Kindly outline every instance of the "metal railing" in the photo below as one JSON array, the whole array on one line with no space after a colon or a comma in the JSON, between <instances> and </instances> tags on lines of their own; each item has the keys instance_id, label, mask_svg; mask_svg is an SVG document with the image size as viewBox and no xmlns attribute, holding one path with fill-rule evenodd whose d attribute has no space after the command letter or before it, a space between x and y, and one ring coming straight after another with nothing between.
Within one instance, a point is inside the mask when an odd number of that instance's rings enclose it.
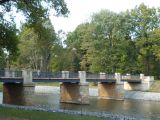
<instances>
[{"instance_id":1,"label":"metal railing","mask_svg":"<svg viewBox=\"0 0 160 120\"><path fill-rule=\"evenodd\" d=\"M140 77L140 75L122 75L122 78L120 79L125 80L141 80Z\"/></svg>"},{"instance_id":2,"label":"metal railing","mask_svg":"<svg viewBox=\"0 0 160 120\"><path fill-rule=\"evenodd\" d=\"M14 77L12 78L17 77L22 77L22 71L18 70L0 70L0 77Z\"/></svg>"},{"instance_id":3,"label":"metal railing","mask_svg":"<svg viewBox=\"0 0 160 120\"><path fill-rule=\"evenodd\" d=\"M0 70L0 77L5 77L5 71L4 70Z\"/></svg>"},{"instance_id":4,"label":"metal railing","mask_svg":"<svg viewBox=\"0 0 160 120\"><path fill-rule=\"evenodd\" d=\"M79 78L79 74L75 72L69 72L69 78Z\"/></svg>"},{"instance_id":5,"label":"metal railing","mask_svg":"<svg viewBox=\"0 0 160 120\"><path fill-rule=\"evenodd\" d=\"M98 74L93 73L95 74L92 73L87 73L86 75L86 79L100 79L100 75Z\"/></svg>"},{"instance_id":6,"label":"metal railing","mask_svg":"<svg viewBox=\"0 0 160 120\"><path fill-rule=\"evenodd\" d=\"M78 72L67 72L69 73L65 72L67 73L59 72L45 72L37 71L33 71L32 73L32 77L35 78L61 78L63 79L68 78L72 78L70 79L74 78L78 79L79 77L79 76ZM101 73L103 74L93 73L86 73L86 79L87 79L104 80L102 79L107 80L116 80L115 75L116 74L109 74ZM0 69L0 77L14 77L12 78L19 77L23 77L22 72L21 70L12 70L6 69L8 70L4 69ZM131 74L127 75L127 74L124 75L125 74L121 75L121 80L141 80L140 77L140 75L129 75Z\"/></svg>"},{"instance_id":7,"label":"metal railing","mask_svg":"<svg viewBox=\"0 0 160 120\"><path fill-rule=\"evenodd\" d=\"M62 73L60 72L34 72L36 71L32 72L32 77L35 78L62 78Z\"/></svg>"},{"instance_id":8,"label":"metal railing","mask_svg":"<svg viewBox=\"0 0 160 120\"><path fill-rule=\"evenodd\" d=\"M86 75L86 79L101 79L110 80L114 80L115 79L115 75L113 74L99 74L91 73L87 73Z\"/></svg>"}]
</instances>

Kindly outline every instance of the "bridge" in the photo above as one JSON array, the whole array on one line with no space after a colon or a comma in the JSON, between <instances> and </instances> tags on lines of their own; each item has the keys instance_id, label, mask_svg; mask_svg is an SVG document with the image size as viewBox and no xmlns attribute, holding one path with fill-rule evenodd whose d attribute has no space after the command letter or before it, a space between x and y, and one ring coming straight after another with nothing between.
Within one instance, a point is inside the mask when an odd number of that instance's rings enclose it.
<instances>
[{"instance_id":1,"label":"bridge","mask_svg":"<svg viewBox=\"0 0 160 120\"><path fill-rule=\"evenodd\" d=\"M30 74L32 74L32 82L69 82L76 83L80 82L80 78L79 74L81 71L78 73L66 71L58 72L44 72L34 71ZM23 73L26 74L25 71L20 71L8 70L10 71L1 70L0 73L0 82L9 83L7 82L13 83L11 82L17 83L15 82L23 83L24 81L23 77ZM88 73L84 73L86 78L86 82L102 82L111 83L115 83L116 81L115 75L107 74L98 74Z\"/></svg>"},{"instance_id":2,"label":"bridge","mask_svg":"<svg viewBox=\"0 0 160 120\"><path fill-rule=\"evenodd\" d=\"M11 91L14 86L14 90L15 89L15 85L19 91L19 92L24 93L33 92L34 94L34 83L39 82L60 82L60 100L61 102L72 103L85 104L89 104L89 87L88 83L91 82L98 83L98 93L100 98L123 99L125 91L128 90L139 90L144 91L149 89L150 85L153 81L153 79L145 77L143 74L139 75L133 75L125 74L127 75L122 75L119 73L112 74L100 73L99 74L87 73L85 71L73 72L66 71L58 72L43 72L39 71L23 70L18 70L20 71L14 70L10 70L6 69L4 70L0 70L0 82L3 82L3 86L4 92L5 94L5 91ZM13 95L9 95L10 98Z\"/></svg>"}]
</instances>

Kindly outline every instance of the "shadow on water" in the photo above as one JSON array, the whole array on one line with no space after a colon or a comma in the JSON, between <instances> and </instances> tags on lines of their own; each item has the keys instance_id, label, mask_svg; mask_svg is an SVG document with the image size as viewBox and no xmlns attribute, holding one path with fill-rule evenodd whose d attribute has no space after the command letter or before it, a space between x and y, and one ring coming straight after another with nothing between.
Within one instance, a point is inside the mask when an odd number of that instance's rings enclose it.
<instances>
[{"instance_id":1,"label":"shadow on water","mask_svg":"<svg viewBox=\"0 0 160 120\"><path fill-rule=\"evenodd\" d=\"M4 86L3 93L0 93L0 103L3 104L25 105L30 106L35 106L45 108L56 109L60 109L77 110L85 112L85 111L96 112L103 112L117 114L121 114L129 116L140 117L144 117L149 120L151 119L156 120L160 119L160 102L132 100L115 100L99 99L95 97L90 97L90 105L82 105L70 104L60 103L59 100L60 102L59 97L60 99L59 93L55 92L51 93L44 92L46 93L38 93L28 92L19 86L13 87L14 86L7 87L9 86L5 87ZM9 89L13 88L12 89L12 90Z\"/></svg>"}]
</instances>

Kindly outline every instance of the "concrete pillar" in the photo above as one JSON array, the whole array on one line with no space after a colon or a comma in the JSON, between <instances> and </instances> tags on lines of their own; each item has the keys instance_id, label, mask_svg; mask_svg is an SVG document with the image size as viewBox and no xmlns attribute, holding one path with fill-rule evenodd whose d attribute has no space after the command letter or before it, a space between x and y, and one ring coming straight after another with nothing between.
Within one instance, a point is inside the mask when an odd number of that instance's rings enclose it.
<instances>
[{"instance_id":1,"label":"concrete pillar","mask_svg":"<svg viewBox=\"0 0 160 120\"><path fill-rule=\"evenodd\" d=\"M79 75L80 81L79 83L62 83L60 86L60 102L68 103L83 104L89 104L89 87L87 82L86 81L86 72L84 71L79 71ZM68 75L64 76L66 75L63 76L68 77Z\"/></svg>"},{"instance_id":2,"label":"concrete pillar","mask_svg":"<svg viewBox=\"0 0 160 120\"><path fill-rule=\"evenodd\" d=\"M106 73L100 72L100 79L106 79Z\"/></svg>"},{"instance_id":3,"label":"concrete pillar","mask_svg":"<svg viewBox=\"0 0 160 120\"><path fill-rule=\"evenodd\" d=\"M141 82L139 83L134 83L124 82L124 89L128 91L148 91L153 83L154 81L154 77L152 76L144 76L144 74L140 74L140 76Z\"/></svg>"},{"instance_id":4,"label":"concrete pillar","mask_svg":"<svg viewBox=\"0 0 160 120\"><path fill-rule=\"evenodd\" d=\"M79 75L80 83L87 83L88 85L88 82L86 82L86 71L79 71Z\"/></svg>"},{"instance_id":5,"label":"concrete pillar","mask_svg":"<svg viewBox=\"0 0 160 120\"><path fill-rule=\"evenodd\" d=\"M24 70L22 71L23 83L4 83L3 86L3 103L8 104L26 105L26 102L29 97L26 96L33 94L34 94L35 90L35 86L32 81L32 71L28 70ZM12 78L15 74L11 73L13 74L10 74ZM6 73L8 74L8 70Z\"/></svg>"},{"instance_id":6,"label":"concrete pillar","mask_svg":"<svg viewBox=\"0 0 160 120\"><path fill-rule=\"evenodd\" d=\"M68 79L69 77L69 71L62 71L62 78Z\"/></svg>"},{"instance_id":7,"label":"concrete pillar","mask_svg":"<svg viewBox=\"0 0 160 120\"><path fill-rule=\"evenodd\" d=\"M79 86L80 98L81 104L89 104L89 85L87 81L86 80L86 71L79 71L79 77L80 81Z\"/></svg>"},{"instance_id":8,"label":"concrete pillar","mask_svg":"<svg viewBox=\"0 0 160 120\"><path fill-rule=\"evenodd\" d=\"M143 80L144 80L144 76L145 78L144 74L141 73L140 75L140 79Z\"/></svg>"},{"instance_id":9,"label":"concrete pillar","mask_svg":"<svg viewBox=\"0 0 160 120\"><path fill-rule=\"evenodd\" d=\"M33 95L34 93L35 87L26 87L22 85L24 84L20 83L4 83L3 86L3 104L8 104L23 105L27 105L26 102L27 101L29 101L30 95Z\"/></svg>"},{"instance_id":10,"label":"concrete pillar","mask_svg":"<svg viewBox=\"0 0 160 120\"><path fill-rule=\"evenodd\" d=\"M113 99L120 100L124 99L124 95L123 82L121 82L121 74L119 73L115 73L115 77L116 81L115 83L109 83L105 82L107 83L104 82L98 83L98 90L99 98L108 99Z\"/></svg>"},{"instance_id":11,"label":"concrete pillar","mask_svg":"<svg viewBox=\"0 0 160 120\"><path fill-rule=\"evenodd\" d=\"M33 82L32 81L32 71L30 70L22 70L23 84L23 85L28 86L34 86Z\"/></svg>"},{"instance_id":12,"label":"concrete pillar","mask_svg":"<svg viewBox=\"0 0 160 120\"><path fill-rule=\"evenodd\" d=\"M106 99L113 99L120 100L124 99L124 94L123 85L119 84L121 85L114 83L99 83L98 86L98 94L99 98Z\"/></svg>"},{"instance_id":13,"label":"concrete pillar","mask_svg":"<svg viewBox=\"0 0 160 120\"><path fill-rule=\"evenodd\" d=\"M121 82L122 78L121 73L115 73L115 78L117 83L123 83Z\"/></svg>"}]
</instances>

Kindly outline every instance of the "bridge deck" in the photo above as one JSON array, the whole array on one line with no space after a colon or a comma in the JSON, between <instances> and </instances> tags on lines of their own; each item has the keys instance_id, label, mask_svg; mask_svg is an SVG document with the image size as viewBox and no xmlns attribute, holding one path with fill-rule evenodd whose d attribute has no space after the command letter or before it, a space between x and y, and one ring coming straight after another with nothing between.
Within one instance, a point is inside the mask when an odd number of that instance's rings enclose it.
<instances>
[{"instance_id":1,"label":"bridge deck","mask_svg":"<svg viewBox=\"0 0 160 120\"><path fill-rule=\"evenodd\" d=\"M120 81L131 83L141 83L143 81L139 79L140 80L136 79L123 79Z\"/></svg>"},{"instance_id":2,"label":"bridge deck","mask_svg":"<svg viewBox=\"0 0 160 120\"><path fill-rule=\"evenodd\" d=\"M73 81L73 83L80 82L80 79L78 78L33 78L33 82L68 82L72 83ZM12 77L0 77L0 82L12 82L10 83L15 82L13 83L18 82L22 83L23 82L23 78L22 77L18 77L12 78L14 77L10 78ZM105 79L91 78L87 78L86 81L89 82L99 82L110 83L114 83L117 81L114 79Z\"/></svg>"},{"instance_id":3,"label":"bridge deck","mask_svg":"<svg viewBox=\"0 0 160 120\"><path fill-rule=\"evenodd\" d=\"M110 83L116 83L116 80L114 79L106 79L108 78L102 79L91 78L87 78L86 81L89 82L97 82Z\"/></svg>"},{"instance_id":4,"label":"bridge deck","mask_svg":"<svg viewBox=\"0 0 160 120\"><path fill-rule=\"evenodd\" d=\"M33 82L72 82L70 83L74 82L72 83L80 82L80 79L78 78L33 78ZM21 77L13 77L15 78L11 77L0 77L0 82L4 82L7 83L5 82L9 83L7 82L13 83L18 82L22 83L23 82L23 78ZM104 79L96 78L87 78L86 81L89 82L96 82L111 83L116 83L116 80L115 79L111 79L107 78L109 79L105 78ZM123 79L120 81L131 83L141 83L141 80L139 79Z\"/></svg>"},{"instance_id":5,"label":"bridge deck","mask_svg":"<svg viewBox=\"0 0 160 120\"><path fill-rule=\"evenodd\" d=\"M17 83L15 82L22 83L23 82L23 78L21 77L12 78L10 77L0 77L0 82L9 83Z\"/></svg>"},{"instance_id":6,"label":"bridge deck","mask_svg":"<svg viewBox=\"0 0 160 120\"><path fill-rule=\"evenodd\" d=\"M79 78L33 78L33 82L71 82L75 83L76 82L80 82Z\"/></svg>"}]
</instances>

